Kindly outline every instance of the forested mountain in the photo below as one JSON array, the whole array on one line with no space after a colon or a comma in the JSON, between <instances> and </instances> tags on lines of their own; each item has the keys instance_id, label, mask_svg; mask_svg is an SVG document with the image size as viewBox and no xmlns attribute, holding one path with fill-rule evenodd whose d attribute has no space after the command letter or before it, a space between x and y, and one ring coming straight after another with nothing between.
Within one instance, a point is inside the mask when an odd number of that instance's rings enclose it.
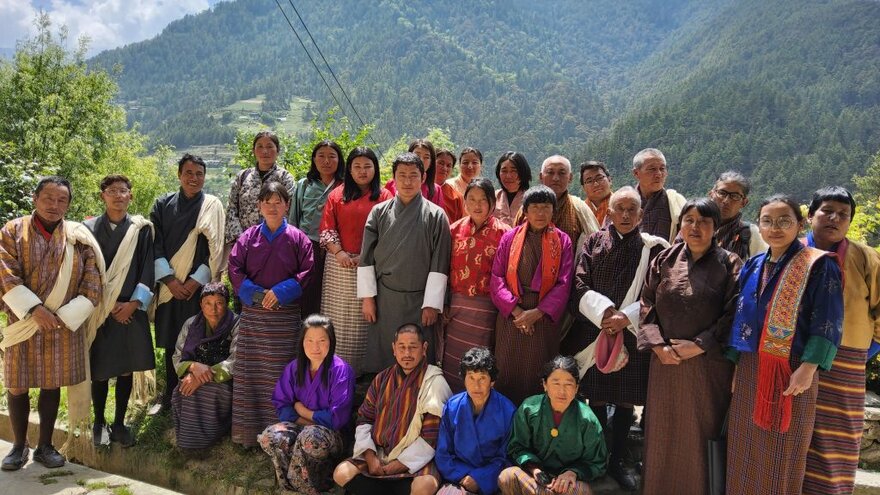
<instances>
[{"instance_id":1,"label":"forested mountain","mask_svg":"<svg viewBox=\"0 0 880 495\"><path fill-rule=\"evenodd\" d=\"M598 158L607 160L623 184L632 153L645 146L662 147L671 163L671 185L689 194L704 192L715 172L732 167L754 174L760 193L775 188L803 196L824 180L840 182L865 169L879 147L880 99L880 4L874 1L639 0L479 1L384 0L379 2L314 0L295 4L366 122L377 125L372 137L384 148L403 134L422 135L433 126L448 129L453 142L483 148L489 165L505 149L523 150L535 166L546 153L562 152L576 159ZM313 101L308 110L319 114L335 104L272 0L236 0L172 23L157 38L98 55L91 63L107 68L122 67L117 76L129 118L158 141L181 146L231 142L233 133L220 109L237 101L265 94L262 110L286 110L294 96ZM308 38L288 3L280 2L302 36Z\"/></svg>"},{"instance_id":2,"label":"forested mountain","mask_svg":"<svg viewBox=\"0 0 880 495\"><path fill-rule=\"evenodd\" d=\"M688 33L671 38L667 48L652 55L635 69L631 83L621 91L634 97L628 111L608 131L592 139L580 155L609 160L619 172L628 174L632 151L649 145L663 149L671 163L670 183L689 193L704 193L716 174L731 167L751 174L758 196L776 191L795 193L803 201L818 187L834 183L849 183L854 174L863 174L880 145L880 3L874 1L781 2L761 0L746 0L734 3Z\"/></svg>"}]
</instances>

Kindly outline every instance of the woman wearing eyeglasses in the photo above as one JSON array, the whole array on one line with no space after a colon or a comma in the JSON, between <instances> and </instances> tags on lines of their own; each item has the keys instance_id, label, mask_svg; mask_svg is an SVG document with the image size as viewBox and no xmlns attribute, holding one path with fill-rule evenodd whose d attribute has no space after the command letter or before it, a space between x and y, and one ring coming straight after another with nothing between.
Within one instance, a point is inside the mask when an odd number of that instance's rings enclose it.
<instances>
[{"instance_id":1,"label":"woman wearing eyeglasses","mask_svg":"<svg viewBox=\"0 0 880 495\"><path fill-rule=\"evenodd\" d=\"M742 263L738 256L718 246L713 234L720 221L720 213L716 204L706 197L685 202L678 219L678 229L683 242L674 244L660 253L652 262L641 296L640 326L637 337L639 351L652 351L648 382L643 491L645 495L678 493L695 495L708 493L707 442L718 435L729 404L733 367L722 352L727 342L737 299L737 279Z\"/></svg>"},{"instance_id":2,"label":"woman wearing eyeglasses","mask_svg":"<svg viewBox=\"0 0 880 495\"><path fill-rule=\"evenodd\" d=\"M741 291L730 337L728 357L737 363L729 419L727 462L727 493L733 495L758 493L801 494L807 455L813 430L818 389L818 368L830 369L840 342L843 317L842 279L838 264L826 252L802 245L797 238L804 221L798 202L787 196L774 194L760 205L759 232L770 248L767 252L754 256L745 264L740 277Z\"/></svg>"}]
</instances>

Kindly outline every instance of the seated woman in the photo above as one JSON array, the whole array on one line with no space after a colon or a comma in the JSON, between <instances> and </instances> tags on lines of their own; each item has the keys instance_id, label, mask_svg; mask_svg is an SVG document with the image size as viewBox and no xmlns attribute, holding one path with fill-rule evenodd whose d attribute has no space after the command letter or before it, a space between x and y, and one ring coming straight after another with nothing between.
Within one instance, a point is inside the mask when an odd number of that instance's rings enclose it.
<instances>
[{"instance_id":1,"label":"seated woman","mask_svg":"<svg viewBox=\"0 0 880 495\"><path fill-rule=\"evenodd\" d=\"M569 297L573 273L573 252L569 236L551 223L556 206L556 195L548 186L538 185L524 193L523 210L526 221L504 234L499 242L492 267L489 290L492 301L499 310L495 336L495 354L501 367L496 387L517 405L540 390L540 376L543 365L559 353L560 325Z\"/></svg>"},{"instance_id":2,"label":"seated woman","mask_svg":"<svg viewBox=\"0 0 880 495\"><path fill-rule=\"evenodd\" d=\"M542 380L545 393L527 398L515 413L508 449L508 455L515 465L501 472L498 481L501 492L506 495L535 495L541 493L592 494L587 482L601 476L605 471L607 453L601 426L590 408L584 402L574 399L578 388L579 373L576 361L571 356L557 356L545 366L545 373Z\"/></svg>"},{"instance_id":3,"label":"seated woman","mask_svg":"<svg viewBox=\"0 0 880 495\"><path fill-rule=\"evenodd\" d=\"M355 378L352 368L343 360L335 355L336 339L333 323L325 315L313 314L305 319L298 348L298 357L288 364L278 381L272 397L280 422L268 427L258 437L259 445L273 460L279 485L285 489L311 495L329 489L332 485L331 475L336 464L341 460L343 452L343 433L350 437Z\"/></svg>"},{"instance_id":4,"label":"seated woman","mask_svg":"<svg viewBox=\"0 0 880 495\"><path fill-rule=\"evenodd\" d=\"M438 495L494 494L498 491L497 481L499 473L510 464L506 459L508 439L514 413L516 408L511 401L492 388L498 373L494 357L486 347L473 347L465 353L460 362L460 369L466 390L450 398L443 411L435 455L435 462L446 484L439 490Z\"/></svg>"},{"instance_id":5,"label":"seated woman","mask_svg":"<svg viewBox=\"0 0 880 495\"><path fill-rule=\"evenodd\" d=\"M228 309L229 294L227 288L221 282L204 285L200 297L200 313L188 319L183 325L177 341L172 361L180 380L172 395L173 417L178 447L182 449L200 449L209 447L229 432L231 426L232 390L232 372L235 359L238 331L238 317Z\"/></svg>"}]
</instances>

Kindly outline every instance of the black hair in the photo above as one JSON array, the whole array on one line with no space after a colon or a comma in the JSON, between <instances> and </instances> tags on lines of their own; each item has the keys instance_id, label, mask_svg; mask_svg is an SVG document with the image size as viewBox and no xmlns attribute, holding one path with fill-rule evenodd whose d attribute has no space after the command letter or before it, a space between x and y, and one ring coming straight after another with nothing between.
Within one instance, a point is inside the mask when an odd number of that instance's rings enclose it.
<instances>
[{"instance_id":1,"label":"black hair","mask_svg":"<svg viewBox=\"0 0 880 495\"><path fill-rule=\"evenodd\" d=\"M103 178L100 184L100 189L102 192L111 185L117 182L121 182L125 184L128 189L132 189L132 184L129 178L124 175L118 174L109 174Z\"/></svg>"},{"instance_id":2,"label":"black hair","mask_svg":"<svg viewBox=\"0 0 880 495\"><path fill-rule=\"evenodd\" d=\"M468 371L475 372L485 372L489 375L491 380L495 381L498 375L499 371L496 365L496 361L492 353L485 347L474 347L465 352L460 361L460 376L464 379Z\"/></svg>"},{"instance_id":3,"label":"black hair","mask_svg":"<svg viewBox=\"0 0 880 495\"><path fill-rule=\"evenodd\" d=\"M782 193L769 196L762 201L758 208L758 219L760 219L760 212L763 207L771 203L780 202L785 204L792 210L796 220L799 223L803 223L804 219L799 203L792 197L786 194L780 194Z\"/></svg>"},{"instance_id":4,"label":"black hair","mask_svg":"<svg viewBox=\"0 0 880 495\"><path fill-rule=\"evenodd\" d=\"M603 172L606 177L610 178L611 176L606 165L600 161L594 161L586 161L580 164L580 174L579 178L582 185L583 183L583 177L585 172L592 169L599 169Z\"/></svg>"},{"instance_id":5,"label":"black hair","mask_svg":"<svg viewBox=\"0 0 880 495\"><path fill-rule=\"evenodd\" d=\"M734 170L729 170L720 174L717 178L715 182L733 182L739 185L743 191L743 195L747 197L751 189L751 181L746 176L739 172Z\"/></svg>"},{"instance_id":6,"label":"black hair","mask_svg":"<svg viewBox=\"0 0 880 495\"><path fill-rule=\"evenodd\" d=\"M320 174L315 163L315 157L319 150L324 147L330 147L337 153L337 167L334 173L334 177L337 182L343 181L344 167L345 165L341 148L338 144L331 140L322 140L314 146L311 156L310 168L306 175L307 179L311 181L320 181L321 179Z\"/></svg>"},{"instance_id":7,"label":"black hair","mask_svg":"<svg viewBox=\"0 0 880 495\"><path fill-rule=\"evenodd\" d=\"M457 158L456 157L452 151L446 148L440 148L436 150L435 160L441 156L442 155L447 155L451 157L452 159L452 168L453 166L453 169L457 162Z\"/></svg>"},{"instance_id":8,"label":"black hair","mask_svg":"<svg viewBox=\"0 0 880 495\"><path fill-rule=\"evenodd\" d=\"M465 189L463 197L466 200L468 193L473 189L479 189L483 191L489 203L490 216L495 207L496 199L492 182L488 179L483 177L477 177L472 179Z\"/></svg>"},{"instance_id":9,"label":"black hair","mask_svg":"<svg viewBox=\"0 0 880 495\"><path fill-rule=\"evenodd\" d=\"M555 213L557 202L556 195L550 187L540 184L530 188L524 193L522 207L523 213L527 212L528 206L532 204L547 203L552 204Z\"/></svg>"},{"instance_id":10,"label":"black hair","mask_svg":"<svg viewBox=\"0 0 880 495\"><path fill-rule=\"evenodd\" d=\"M559 370L565 371L572 375L576 384L580 382L580 377L579 368L576 360L571 356L558 355L544 365L542 377L542 381L545 382L554 371Z\"/></svg>"},{"instance_id":11,"label":"black hair","mask_svg":"<svg viewBox=\"0 0 880 495\"><path fill-rule=\"evenodd\" d=\"M351 167L354 160L359 157L366 157L372 162L374 169L374 176L370 184L370 201L377 201L381 193L379 163L377 155L368 147L359 146L353 149L349 154L346 160L344 169L343 196L343 202L347 202L361 198L361 189L354 179L351 172Z\"/></svg>"},{"instance_id":12,"label":"black hair","mask_svg":"<svg viewBox=\"0 0 880 495\"><path fill-rule=\"evenodd\" d=\"M720 207L712 200L705 197L688 200L683 206L678 218L678 229L680 230L682 220L688 211L695 208L697 212L701 217L710 217L713 221L713 231L719 227L721 223Z\"/></svg>"},{"instance_id":13,"label":"black hair","mask_svg":"<svg viewBox=\"0 0 880 495\"><path fill-rule=\"evenodd\" d=\"M268 201L273 196L278 196L284 203L290 203L291 198L290 193L286 187L281 182L274 180L267 180L261 187L258 196L258 201Z\"/></svg>"},{"instance_id":14,"label":"black hair","mask_svg":"<svg viewBox=\"0 0 880 495\"><path fill-rule=\"evenodd\" d=\"M477 149L473 147L466 147L461 150L461 151L459 155L459 162L463 156L468 153L472 153L476 154L481 164L483 163L483 156L480 150Z\"/></svg>"},{"instance_id":15,"label":"black hair","mask_svg":"<svg viewBox=\"0 0 880 495\"><path fill-rule=\"evenodd\" d=\"M208 296L216 295L223 297L227 305L229 301L229 293L228 289L224 283L220 282L210 282L202 287L200 295L200 300Z\"/></svg>"},{"instance_id":16,"label":"black hair","mask_svg":"<svg viewBox=\"0 0 880 495\"><path fill-rule=\"evenodd\" d=\"M425 183L428 184L427 191L427 198L432 199L435 192L434 183L436 172L436 151L431 141L424 139L416 139L409 144L408 151L412 152L419 147L424 147L429 151L430 157L430 164L423 164L424 169L423 171L426 175Z\"/></svg>"},{"instance_id":17,"label":"black hair","mask_svg":"<svg viewBox=\"0 0 880 495\"><path fill-rule=\"evenodd\" d=\"M394 342L396 342L399 335L406 333L411 333L416 334L420 343L424 344L427 340L424 329L420 325L416 323L405 323L396 329L394 337Z\"/></svg>"},{"instance_id":18,"label":"black hair","mask_svg":"<svg viewBox=\"0 0 880 495\"><path fill-rule=\"evenodd\" d=\"M263 137L268 137L272 141L275 146L277 151L280 153L281 147L279 139L276 133L270 130L264 130L257 133L254 137L252 143L251 150L254 150L258 140Z\"/></svg>"},{"instance_id":19,"label":"black hair","mask_svg":"<svg viewBox=\"0 0 880 495\"><path fill-rule=\"evenodd\" d=\"M331 319L329 317L322 314L315 313L310 315L303 320L298 345L296 379L299 384L305 384L306 373L309 369L310 361L306 354L304 347L304 342L307 329L312 328L322 328L326 333L330 342L328 353L325 357L322 366L321 381L324 386L328 386L330 370L335 353L336 343L335 329Z\"/></svg>"},{"instance_id":20,"label":"black hair","mask_svg":"<svg viewBox=\"0 0 880 495\"><path fill-rule=\"evenodd\" d=\"M178 161L178 177L181 173L183 167L186 162L191 162L195 164L203 167L203 172L207 173L206 172L206 162L199 156L193 155L189 153L185 153Z\"/></svg>"},{"instance_id":21,"label":"black hair","mask_svg":"<svg viewBox=\"0 0 880 495\"><path fill-rule=\"evenodd\" d=\"M54 184L58 186L62 186L67 188L69 195L69 200L71 203L73 199L72 188L70 182L65 178L55 175L42 177L36 187L34 192L34 196L38 196L41 191L48 184Z\"/></svg>"},{"instance_id":22,"label":"black hair","mask_svg":"<svg viewBox=\"0 0 880 495\"><path fill-rule=\"evenodd\" d=\"M824 201L833 201L851 205L851 217L855 215L856 209L856 203L854 198L848 190L839 186L830 186L819 189L814 193L807 213L812 217Z\"/></svg>"},{"instance_id":23,"label":"black hair","mask_svg":"<svg viewBox=\"0 0 880 495\"><path fill-rule=\"evenodd\" d=\"M502 189L504 189L500 174L502 164L506 161L511 161L515 167L520 180L520 190L526 190L530 187L530 183L532 179L532 173L528 162L524 155L518 152L508 151L500 156L496 164L495 171L496 178L497 178Z\"/></svg>"},{"instance_id":24,"label":"black hair","mask_svg":"<svg viewBox=\"0 0 880 495\"><path fill-rule=\"evenodd\" d=\"M424 165L420 157L416 154L412 152L405 152L397 155L392 165L392 175L395 175L399 164L416 165L421 174L425 173ZM427 190L431 191L430 186Z\"/></svg>"}]
</instances>

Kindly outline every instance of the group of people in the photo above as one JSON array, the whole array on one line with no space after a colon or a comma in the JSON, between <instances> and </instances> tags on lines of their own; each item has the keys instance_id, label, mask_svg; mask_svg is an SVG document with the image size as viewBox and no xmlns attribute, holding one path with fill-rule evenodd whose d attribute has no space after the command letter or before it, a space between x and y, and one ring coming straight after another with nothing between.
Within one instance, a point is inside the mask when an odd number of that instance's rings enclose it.
<instances>
[{"instance_id":1,"label":"group of people","mask_svg":"<svg viewBox=\"0 0 880 495\"><path fill-rule=\"evenodd\" d=\"M40 437L33 458L53 468L66 462L51 442L62 386L70 386L71 422L84 420L81 406L91 389L93 443L135 444L124 417L136 374L156 367L149 323L155 322L155 346L165 349L165 388L152 413L172 410L179 449L205 449L230 432L234 443L270 454L280 486L312 494L336 483L351 493L590 493L589 483L606 472L628 491L642 487L643 493L707 493L709 488L707 445L728 424L727 493L852 493L863 419L865 367L873 341L880 341L880 254L846 236L856 205L851 193L835 185L816 191L805 219L799 205L787 195L773 195L760 203L756 225L742 220L751 185L740 172L721 173L706 197L689 200L666 186L667 162L661 151L649 147L633 156L634 185L613 190L609 169L601 162L585 161L576 175L568 158L556 154L543 160L535 187L526 157L514 151L501 155L494 169L500 188L482 176L483 153L468 146L458 156L421 138L393 160L391 182L380 185L378 157L370 148L357 147L347 155L331 140L316 144L307 176L298 180L277 164L279 138L265 130L252 140L256 163L234 177L227 206L202 190L207 167L200 158L186 154L178 162L179 191L157 198L149 219L128 214L133 182L121 175L107 175L100 184L106 212L81 224L63 219L74 193L62 177L43 178L34 192L35 213L10 221L0 232L0 300L8 318L1 345L14 445L1 467L18 470L27 459L28 388L39 388ZM644 460L638 464L626 448L636 406L643 406ZM116 379L115 420L106 426L105 408L110 378ZM356 380L370 380L366 397L354 415ZM585 200L568 191L577 175ZM232 291L219 280L227 272ZM461 174L449 178L458 160ZM812 232L800 238L807 221Z\"/></svg>"}]
</instances>

